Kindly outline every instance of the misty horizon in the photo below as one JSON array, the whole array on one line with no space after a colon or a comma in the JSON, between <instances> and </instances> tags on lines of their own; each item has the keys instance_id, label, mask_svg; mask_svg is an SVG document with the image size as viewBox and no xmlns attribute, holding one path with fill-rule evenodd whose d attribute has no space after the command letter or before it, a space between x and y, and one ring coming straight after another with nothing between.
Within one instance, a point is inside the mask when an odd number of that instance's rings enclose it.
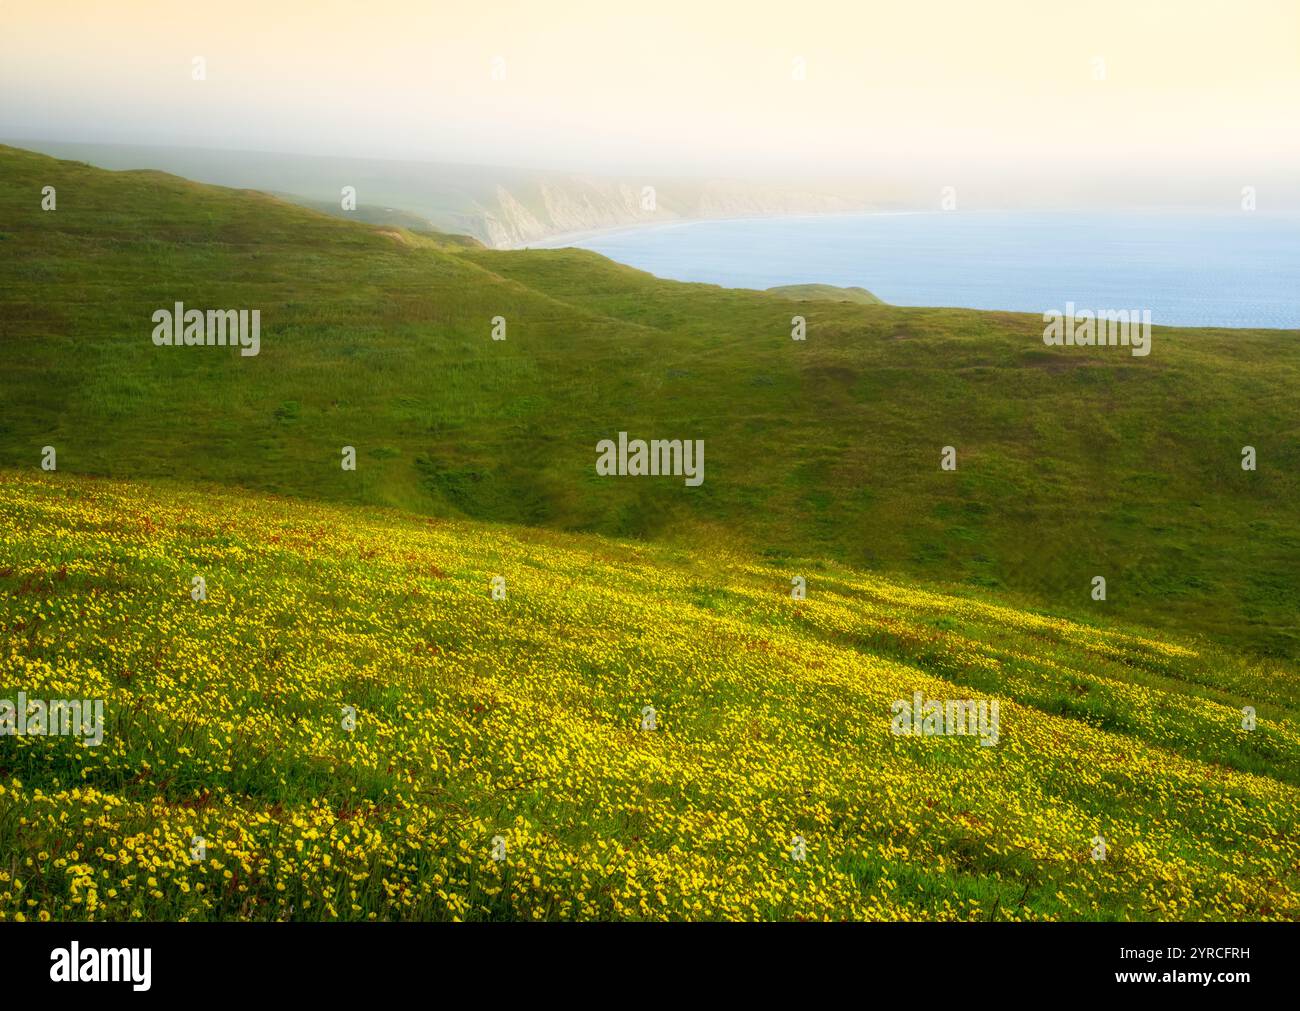
<instances>
[{"instance_id":1,"label":"misty horizon","mask_svg":"<svg viewBox=\"0 0 1300 1011\"><path fill-rule=\"evenodd\" d=\"M318 153L279 149L223 148L187 145L84 141L79 139L0 136L0 143L115 170L155 169L205 182L326 199L335 193L314 193L309 185L297 191L276 171L309 180L308 165L397 173L435 169L471 174L485 171L499 173L491 182L522 178L591 179L651 185L657 183L734 183L790 188L812 188L854 197L883 207L924 210L933 206L950 176L934 170L870 169L856 174L829 171L779 172L684 171L653 173L641 171L540 165ZM1005 170L962 174L964 210L1041 209L1065 210L1182 209L1237 211L1243 184L1263 193L1261 213L1300 211L1300 179L1283 173L1254 175L1246 185L1228 177L1191 176L1175 179L1101 173L1065 184ZM261 159L262 170L255 169L248 159ZM205 156L190 163L188 157Z\"/></svg>"},{"instance_id":2,"label":"misty horizon","mask_svg":"<svg viewBox=\"0 0 1300 1011\"><path fill-rule=\"evenodd\" d=\"M1260 0L1235 6L1231 19L1204 5L1187 6L1175 22L1158 5L1109 2L1092 5L1087 18L1006 0L976 11L946 3L909 10L839 10L832 4L803 5L796 27L781 4L697 8L675 3L628 15L576 0L547 10L508 4L489 10L437 9L403 2L258 5L238 0L218 10L177 10L156 0L140 0L108 11L84 0L5 4L0 49L0 88L12 98L0 111L0 136L52 143L109 144L520 169L611 176L941 184L998 191L997 200L1085 200L1118 204L1173 198L1213 202L1213 191L1257 187L1261 209L1300 204L1295 180L1300 162L1300 10L1293 4Z\"/></svg>"}]
</instances>

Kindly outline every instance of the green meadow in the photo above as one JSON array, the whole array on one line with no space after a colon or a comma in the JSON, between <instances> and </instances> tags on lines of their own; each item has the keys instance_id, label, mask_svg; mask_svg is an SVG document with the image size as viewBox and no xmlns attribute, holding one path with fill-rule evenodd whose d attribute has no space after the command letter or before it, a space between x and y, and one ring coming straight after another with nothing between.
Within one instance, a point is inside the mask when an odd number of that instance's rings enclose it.
<instances>
[{"instance_id":1,"label":"green meadow","mask_svg":"<svg viewBox=\"0 0 1300 1011\"><path fill-rule=\"evenodd\" d=\"M0 920L1295 919L1300 913L1300 689L1297 332L1155 328L1152 349L1045 347L1036 316L884 305L865 289L812 284L765 292L665 281L580 250L490 251L472 239L326 215L261 193L204 186L157 172L115 172L0 147L0 696L102 702L102 741L0 736ZM598 476L597 443L629 439L703 440L705 480ZM174 307L261 312L260 349L154 345L154 312ZM971 700L995 715L977 731L920 732L923 700Z\"/></svg>"},{"instance_id":2,"label":"green meadow","mask_svg":"<svg viewBox=\"0 0 1300 1011\"><path fill-rule=\"evenodd\" d=\"M56 447L60 473L204 482L310 499L696 548L719 544L769 561L815 559L1092 623L1152 627L1285 665L1299 654L1300 412L1300 344L1294 331L1155 328L1150 357L1132 357L1125 348L1045 348L1040 318L1019 314L901 307L668 282L580 250L490 251L462 238L339 220L256 193L200 185L156 172L113 172L0 147L0 344L0 466L36 469L44 446ZM151 313L179 301L192 308L260 308L261 354L247 359L231 348L155 348ZM704 439L705 483L597 477L595 444L626 430L631 438ZM807 340L791 341L791 316L807 317ZM341 447L357 448L356 472L340 469ZM956 448L957 470L940 470L942 447ZM1259 469L1242 471L1241 450L1254 445ZM57 210L41 210L42 187L56 187ZM1094 576L1107 578L1107 600L1091 599ZM491 340L494 317L505 317L506 340Z\"/></svg>"}]
</instances>

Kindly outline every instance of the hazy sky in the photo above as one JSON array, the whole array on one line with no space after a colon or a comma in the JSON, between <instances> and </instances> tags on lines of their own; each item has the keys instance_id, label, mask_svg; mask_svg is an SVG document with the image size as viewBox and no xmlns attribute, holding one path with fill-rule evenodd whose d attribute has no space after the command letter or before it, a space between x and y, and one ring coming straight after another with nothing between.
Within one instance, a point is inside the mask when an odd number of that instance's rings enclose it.
<instances>
[{"instance_id":1,"label":"hazy sky","mask_svg":"<svg viewBox=\"0 0 1300 1011\"><path fill-rule=\"evenodd\" d=\"M1300 167L1300 0L1205 2L1003 0L790 2L547 0L527 3L372 0L0 0L0 137L182 145L641 172L777 174L793 169L839 175L921 166L937 174L982 170L1043 180L1106 173L1251 179ZM206 60L206 81L191 78L195 56ZM492 78L497 57L504 61L505 80Z\"/></svg>"}]
</instances>

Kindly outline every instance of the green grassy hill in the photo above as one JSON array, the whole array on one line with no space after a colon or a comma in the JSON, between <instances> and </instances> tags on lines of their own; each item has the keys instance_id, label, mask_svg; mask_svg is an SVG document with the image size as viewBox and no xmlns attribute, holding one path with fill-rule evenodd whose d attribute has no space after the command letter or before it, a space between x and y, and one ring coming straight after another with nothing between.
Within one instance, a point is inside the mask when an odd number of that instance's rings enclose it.
<instances>
[{"instance_id":1,"label":"green grassy hill","mask_svg":"<svg viewBox=\"0 0 1300 1011\"><path fill-rule=\"evenodd\" d=\"M31 467L0 477L0 697L104 699L104 741L91 748L65 738L0 738L0 921L16 919L1295 919L1300 917L1300 683L1265 666L1133 630L1101 629L887 581L834 563L799 569L725 550L680 548L238 493L224 488L43 474ZM997 702L997 737L896 735L892 707L919 692L927 699ZM791 599L792 576L807 579L806 600ZM1244 705L1257 708L1258 725L1242 727ZM194 576L205 579L206 599L192 599ZM504 578L504 600L490 594L493 577Z\"/></svg>"},{"instance_id":2,"label":"green grassy hill","mask_svg":"<svg viewBox=\"0 0 1300 1011\"><path fill-rule=\"evenodd\" d=\"M56 446L60 473L209 481L296 496L651 541L699 550L715 545L774 561L811 558L973 591L1087 622L1145 624L1292 661L1299 654L1300 414L1300 343L1295 332L1156 328L1151 356L1135 359L1122 349L1045 348L1039 318L1016 314L797 301L766 293L669 282L577 250L497 252L401 230L340 221L251 192L211 188L154 172L113 173L0 147L0 465L35 469L44 445ZM707 478L697 489L676 480L598 478L595 443L623 431L642 438L704 439ZM155 348L150 314L179 300L195 308L260 308L262 354L248 359L227 348ZM1259 471L1241 471L1241 446L1257 447ZM957 472L940 470L940 452L951 444L958 452ZM808 318L807 341L789 339L793 314ZM41 211L41 187L57 187L58 210ZM340 470L342 446L357 447L357 471ZM1093 576L1107 577L1108 600L1090 600ZM507 340L490 339L495 316L507 319Z\"/></svg>"},{"instance_id":3,"label":"green grassy hill","mask_svg":"<svg viewBox=\"0 0 1300 1011\"><path fill-rule=\"evenodd\" d=\"M847 302L862 304L881 304L881 300L865 288L857 286L845 287L814 283L776 286L766 289L767 293L797 301L824 301Z\"/></svg>"}]
</instances>

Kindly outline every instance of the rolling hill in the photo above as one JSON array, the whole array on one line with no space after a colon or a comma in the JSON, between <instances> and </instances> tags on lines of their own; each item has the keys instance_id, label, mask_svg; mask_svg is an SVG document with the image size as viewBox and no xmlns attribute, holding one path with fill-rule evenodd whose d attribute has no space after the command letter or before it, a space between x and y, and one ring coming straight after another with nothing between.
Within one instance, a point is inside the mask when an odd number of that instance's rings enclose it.
<instances>
[{"instance_id":1,"label":"rolling hill","mask_svg":"<svg viewBox=\"0 0 1300 1011\"><path fill-rule=\"evenodd\" d=\"M779 295L663 281L580 250L492 251L449 237L333 219L257 193L204 186L154 172L111 172L0 147L0 346L0 465L30 469L54 445L60 473L205 481L312 499L392 507L433 516L593 533L702 551L718 545L769 561L822 560L1093 623L1142 625L1288 663L1297 657L1300 548L1296 389L1300 350L1295 332L1155 328L1153 354L1139 359L1118 348L1045 348L1039 318L1016 314L788 300ZM705 482L598 477L595 444L622 431L634 438L702 439L707 447ZM177 302L206 309L260 309L261 354L247 358L228 348L156 348L150 315ZM791 316L807 317L807 341L790 340ZM1241 470L1244 445L1258 450L1258 471ZM356 447L357 470L340 469L342 447ZM41 210L42 187L56 187L57 210ZM1107 578L1107 600L1092 600L1092 579ZM957 470L940 469L944 446L956 449ZM495 317L505 318L505 340L491 339Z\"/></svg>"},{"instance_id":2,"label":"rolling hill","mask_svg":"<svg viewBox=\"0 0 1300 1011\"><path fill-rule=\"evenodd\" d=\"M6 699L89 698L105 703L101 745L53 736L0 738L0 919L1295 919L1300 917L1300 682L1297 678L1296 333L1155 329L1153 354L1044 347L1036 317L844 301L814 285L781 294L667 282L578 250L493 251L463 237L328 217L256 192L218 189L155 172L113 173L0 147L0 726ZM598 476L596 444L619 436L704 441L704 481ZM260 311L260 348L155 345L153 313L175 306ZM964 734L905 733L896 720L922 701L982 706ZM1259 470L1241 470L1241 446L1255 446ZM791 340L792 316L807 318L806 340Z\"/></svg>"},{"instance_id":3,"label":"rolling hill","mask_svg":"<svg viewBox=\"0 0 1300 1011\"><path fill-rule=\"evenodd\" d=\"M798 301L824 301L851 302L861 304L881 304L881 300L865 288L855 286L843 287L826 284L814 283L776 286L766 289L768 293Z\"/></svg>"}]
</instances>

